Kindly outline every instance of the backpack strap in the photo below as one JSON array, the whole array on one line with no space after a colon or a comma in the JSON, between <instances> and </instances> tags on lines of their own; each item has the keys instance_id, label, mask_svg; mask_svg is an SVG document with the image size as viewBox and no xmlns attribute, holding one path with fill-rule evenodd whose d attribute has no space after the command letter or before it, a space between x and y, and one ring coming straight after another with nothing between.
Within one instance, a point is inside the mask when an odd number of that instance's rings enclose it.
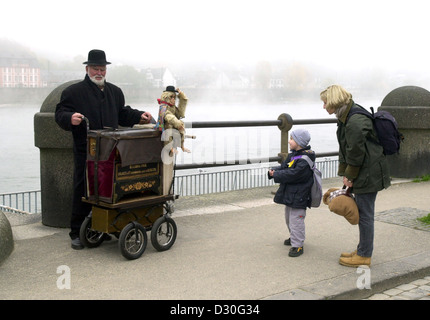
<instances>
[{"instance_id":1,"label":"backpack strap","mask_svg":"<svg viewBox=\"0 0 430 320\"><path fill-rule=\"evenodd\" d=\"M356 104L354 104L352 108L351 108L346 120L345 123L346 124L351 116L355 114L361 114L366 116L372 120L372 121L374 120L374 116L373 107L371 108L372 112L373 113L371 113L365 109L365 108L360 105Z\"/></svg>"},{"instance_id":2,"label":"backpack strap","mask_svg":"<svg viewBox=\"0 0 430 320\"><path fill-rule=\"evenodd\" d=\"M375 126L375 122L374 111L373 107L370 108L372 112L371 113L363 107L361 105L355 104L356 107L353 106L350 110L350 111L345 122L345 126L351 116L355 114L361 114L366 116L372 120L373 128L375 132L377 137L377 134ZM376 144L381 145L378 139L379 138L375 138L367 136L366 138L370 141Z\"/></svg>"},{"instance_id":3,"label":"backpack strap","mask_svg":"<svg viewBox=\"0 0 430 320\"><path fill-rule=\"evenodd\" d=\"M298 155L300 156L295 156L290 159L290 161L296 160L302 158L302 155Z\"/></svg>"},{"instance_id":4,"label":"backpack strap","mask_svg":"<svg viewBox=\"0 0 430 320\"><path fill-rule=\"evenodd\" d=\"M315 164L309 157L310 156L304 155L302 155L301 158L307 161L308 165L312 168L311 169L313 168Z\"/></svg>"}]
</instances>

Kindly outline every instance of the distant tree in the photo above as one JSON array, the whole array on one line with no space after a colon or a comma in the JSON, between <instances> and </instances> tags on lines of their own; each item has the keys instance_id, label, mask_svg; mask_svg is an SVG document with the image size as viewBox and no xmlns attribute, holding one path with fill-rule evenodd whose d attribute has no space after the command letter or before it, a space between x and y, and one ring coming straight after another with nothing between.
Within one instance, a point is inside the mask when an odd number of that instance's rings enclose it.
<instances>
[{"instance_id":1,"label":"distant tree","mask_svg":"<svg viewBox=\"0 0 430 320\"><path fill-rule=\"evenodd\" d=\"M269 61L260 61L256 64L254 80L255 82L256 88L262 89L266 89L269 88L270 82L272 75L272 67Z\"/></svg>"},{"instance_id":2,"label":"distant tree","mask_svg":"<svg viewBox=\"0 0 430 320\"><path fill-rule=\"evenodd\" d=\"M145 77L145 74L140 72L133 67L126 65L122 66L116 66L112 67L108 66L107 81L112 82L118 85L144 86L148 83Z\"/></svg>"},{"instance_id":3,"label":"distant tree","mask_svg":"<svg viewBox=\"0 0 430 320\"><path fill-rule=\"evenodd\" d=\"M288 89L292 93L296 94L300 94L305 91L309 88L312 82L312 78L311 74L305 65L296 62L291 64L286 73L286 81Z\"/></svg>"},{"instance_id":4,"label":"distant tree","mask_svg":"<svg viewBox=\"0 0 430 320\"><path fill-rule=\"evenodd\" d=\"M14 41L3 38L1 39L0 40L0 57L9 57L24 58L28 58L35 59L36 55L28 48Z\"/></svg>"}]
</instances>

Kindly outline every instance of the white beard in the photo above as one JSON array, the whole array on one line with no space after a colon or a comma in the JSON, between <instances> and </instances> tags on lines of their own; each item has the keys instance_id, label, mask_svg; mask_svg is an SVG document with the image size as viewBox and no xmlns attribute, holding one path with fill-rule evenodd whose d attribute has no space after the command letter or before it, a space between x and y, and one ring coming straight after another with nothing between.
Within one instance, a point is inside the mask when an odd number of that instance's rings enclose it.
<instances>
[{"instance_id":1,"label":"white beard","mask_svg":"<svg viewBox=\"0 0 430 320\"><path fill-rule=\"evenodd\" d=\"M104 87L105 81L105 77L101 77L103 78L101 80L97 80L95 77L90 77L90 80L98 86L100 87Z\"/></svg>"}]
</instances>

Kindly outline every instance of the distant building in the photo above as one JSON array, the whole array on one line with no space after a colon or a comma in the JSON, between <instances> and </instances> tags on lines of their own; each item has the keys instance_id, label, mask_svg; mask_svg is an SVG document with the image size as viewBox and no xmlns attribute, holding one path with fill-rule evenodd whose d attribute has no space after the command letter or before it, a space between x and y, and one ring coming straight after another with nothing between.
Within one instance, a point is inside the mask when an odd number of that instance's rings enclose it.
<instances>
[{"instance_id":1,"label":"distant building","mask_svg":"<svg viewBox=\"0 0 430 320\"><path fill-rule=\"evenodd\" d=\"M168 68L149 68L147 69L146 70L146 79L151 83L153 87L158 88L164 88L170 85L177 87L177 82L174 75L173 74Z\"/></svg>"},{"instance_id":2,"label":"distant building","mask_svg":"<svg viewBox=\"0 0 430 320\"><path fill-rule=\"evenodd\" d=\"M269 88L283 88L285 87L285 83L284 79L276 78L271 78L270 81Z\"/></svg>"},{"instance_id":3,"label":"distant building","mask_svg":"<svg viewBox=\"0 0 430 320\"><path fill-rule=\"evenodd\" d=\"M44 86L41 77L41 71L36 59L31 57L12 55L14 56L0 56L0 88L39 88Z\"/></svg>"},{"instance_id":4,"label":"distant building","mask_svg":"<svg viewBox=\"0 0 430 320\"><path fill-rule=\"evenodd\" d=\"M224 71L219 73L217 77L215 82L214 87L220 89L228 88L233 89L246 89L250 87L250 79L245 76L232 72L231 72Z\"/></svg>"}]
</instances>

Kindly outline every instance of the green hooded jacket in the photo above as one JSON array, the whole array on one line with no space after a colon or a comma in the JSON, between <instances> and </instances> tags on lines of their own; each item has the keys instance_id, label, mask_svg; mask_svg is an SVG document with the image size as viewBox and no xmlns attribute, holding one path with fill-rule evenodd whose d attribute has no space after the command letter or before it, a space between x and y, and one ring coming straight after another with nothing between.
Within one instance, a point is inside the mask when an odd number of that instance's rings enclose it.
<instances>
[{"instance_id":1,"label":"green hooded jacket","mask_svg":"<svg viewBox=\"0 0 430 320\"><path fill-rule=\"evenodd\" d=\"M352 192L358 194L376 192L381 190L390 186L390 180L388 164L382 147L374 141L377 137L372 120L366 116L361 114L354 114L348 120L348 115L352 107L357 107L353 101L352 101L338 118L337 138L339 145L339 164L338 175L346 177L353 182Z\"/></svg>"}]
</instances>

